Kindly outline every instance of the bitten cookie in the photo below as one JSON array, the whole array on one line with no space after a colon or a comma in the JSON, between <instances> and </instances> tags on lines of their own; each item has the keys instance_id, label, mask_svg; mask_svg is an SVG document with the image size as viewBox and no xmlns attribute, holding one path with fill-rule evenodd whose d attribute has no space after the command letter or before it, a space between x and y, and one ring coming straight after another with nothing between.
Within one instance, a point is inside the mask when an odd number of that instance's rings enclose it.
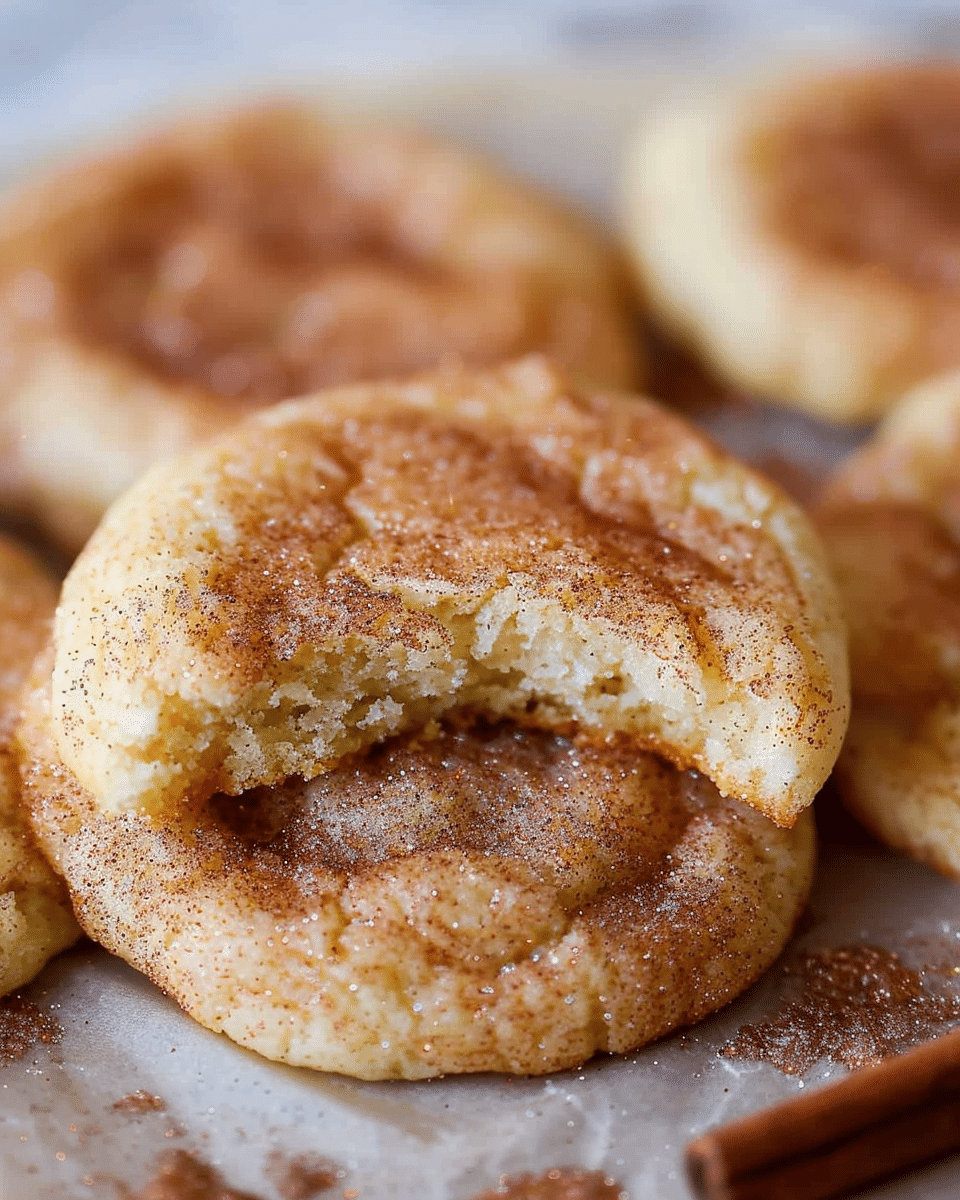
<instances>
[{"instance_id":1,"label":"bitten cookie","mask_svg":"<svg viewBox=\"0 0 960 1200\"><path fill-rule=\"evenodd\" d=\"M960 877L960 373L953 373L918 388L889 416L870 443L840 469L823 498L818 519L847 611L850 636L853 707L850 728L835 774L844 800L861 821L886 841L949 874Z\"/></svg>"},{"instance_id":2,"label":"bitten cookie","mask_svg":"<svg viewBox=\"0 0 960 1200\"><path fill-rule=\"evenodd\" d=\"M0 541L0 995L27 983L55 953L74 942L80 935L65 888L44 859L29 828L22 806L20 779L11 748L13 729L19 708L20 693L32 661L48 633L57 595L55 582L33 557L3 537Z\"/></svg>"},{"instance_id":3,"label":"bitten cookie","mask_svg":"<svg viewBox=\"0 0 960 1200\"><path fill-rule=\"evenodd\" d=\"M803 513L782 493L651 401L577 390L536 358L484 374L449 372L403 385L383 384L333 391L266 409L206 447L155 468L115 504L67 576L58 613L52 698L56 743L65 763L104 813L168 810L180 802L321 773L350 753L458 710L559 732L578 730L598 739L624 733L788 826L809 803L832 767L844 733L848 704L845 633L818 539Z\"/></svg>"},{"instance_id":4,"label":"bitten cookie","mask_svg":"<svg viewBox=\"0 0 960 1200\"><path fill-rule=\"evenodd\" d=\"M952 65L896 65L801 74L666 101L645 119L633 143L626 170L625 230L653 311L664 326L737 385L837 422L864 421L883 413L910 385L960 362L960 209L957 199L960 176L960 68Z\"/></svg>"},{"instance_id":5,"label":"bitten cookie","mask_svg":"<svg viewBox=\"0 0 960 1200\"><path fill-rule=\"evenodd\" d=\"M109 502L154 461L219 430L252 407L336 383L410 374L446 359L479 366L533 350L545 351L593 384L626 387L637 383L639 352L620 260L587 222L469 154L411 131L330 115L292 103L223 114L184 123L50 176L7 200L0 211L0 502L35 519L69 551L79 548Z\"/></svg>"}]
</instances>

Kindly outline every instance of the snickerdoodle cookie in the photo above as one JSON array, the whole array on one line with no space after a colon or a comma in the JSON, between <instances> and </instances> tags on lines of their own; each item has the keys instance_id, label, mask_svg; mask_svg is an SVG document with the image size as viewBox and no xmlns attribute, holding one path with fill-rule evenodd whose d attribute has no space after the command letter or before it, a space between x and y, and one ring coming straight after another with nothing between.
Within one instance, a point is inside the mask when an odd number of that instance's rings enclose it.
<instances>
[{"instance_id":1,"label":"snickerdoodle cookie","mask_svg":"<svg viewBox=\"0 0 960 1200\"><path fill-rule=\"evenodd\" d=\"M536 357L486 373L444 372L408 383L357 386L285 403L255 415L209 445L154 468L113 506L67 576L50 649L39 659L19 743L34 827L69 884L86 930L168 989L199 1020L272 1057L372 1078L486 1070L538 1072L572 1066L599 1050L625 1051L712 1011L754 980L781 949L805 899L814 860L808 805L836 758L847 716L846 652L839 607L811 524L785 496L651 400L579 390Z\"/></svg>"},{"instance_id":2,"label":"snickerdoodle cookie","mask_svg":"<svg viewBox=\"0 0 960 1200\"><path fill-rule=\"evenodd\" d=\"M626 178L626 232L650 302L663 324L737 385L835 421L863 421L884 412L905 389L960 362L960 66L890 64L799 74L705 90L665 102L644 120L632 146Z\"/></svg>"},{"instance_id":3,"label":"snickerdoodle cookie","mask_svg":"<svg viewBox=\"0 0 960 1200\"><path fill-rule=\"evenodd\" d=\"M462 150L380 122L336 116L293 102L187 121L43 179L0 205L0 502L32 517L69 550L78 549L109 502L150 463L226 426L246 409L332 384L413 373L447 359L480 366L540 349L592 384L625 387L637 384L639 353L619 258L586 221Z\"/></svg>"}]
</instances>

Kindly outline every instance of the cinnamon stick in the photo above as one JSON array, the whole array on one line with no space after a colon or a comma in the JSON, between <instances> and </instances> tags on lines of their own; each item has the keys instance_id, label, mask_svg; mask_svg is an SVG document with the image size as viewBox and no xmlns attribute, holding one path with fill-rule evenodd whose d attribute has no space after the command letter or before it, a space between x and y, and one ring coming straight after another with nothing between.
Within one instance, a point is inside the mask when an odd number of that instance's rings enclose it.
<instances>
[{"instance_id":1,"label":"cinnamon stick","mask_svg":"<svg viewBox=\"0 0 960 1200\"><path fill-rule=\"evenodd\" d=\"M960 1029L875 1066L862 1068L840 1081L701 1136L687 1146L686 1161L688 1176L695 1195L704 1200L830 1200L905 1172L960 1149Z\"/></svg>"}]
</instances>

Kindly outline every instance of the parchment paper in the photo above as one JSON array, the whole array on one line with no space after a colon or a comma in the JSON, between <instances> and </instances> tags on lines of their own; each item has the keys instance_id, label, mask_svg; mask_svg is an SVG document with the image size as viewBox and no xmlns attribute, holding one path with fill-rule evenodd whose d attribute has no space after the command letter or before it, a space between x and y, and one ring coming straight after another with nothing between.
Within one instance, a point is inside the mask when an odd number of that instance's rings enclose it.
<instances>
[{"instance_id":1,"label":"parchment paper","mask_svg":"<svg viewBox=\"0 0 960 1200\"><path fill-rule=\"evenodd\" d=\"M582 1069L541 1079L450 1078L424 1083L370 1084L273 1065L198 1026L135 971L87 942L52 963L26 994L44 1009L52 1006L64 1029L63 1041L0 1069L0 1200L61 1200L118 1195L120 1185L141 1189L159 1153L176 1146L189 1150L221 1170L228 1182L267 1200L279 1200L267 1174L272 1156L315 1152L329 1156L343 1171L330 1196L374 1200L396 1197L461 1200L496 1184L501 1174L571 1165L603 1170L621 1183L632 1199L687 1197L681 1151L691 1136L844 1073L843 1068L822 1064L802 1078L784 1076L771 1066L719 1057L718 1051L742 1025L776 1009L785 985L779 966L740 1000L706 1022L629 1057L596 1059ZM612 222L616 209L614 180L620 140L652 92L672 80L626 69L611 73L556 68L511 76L482 75L426 84L318 88L354 106L379 107L415 117L491 150ZM790 952L868 942L899 952L909 965L960 960L960 887L917 865L881 850L864 839L825 845L807 929ZM764 406L720 406L697 414L718 438L756 462L784 459L808 477L825 471L859 440L860 431L835 431ZM960 1193L960 1160L955 1158L870 1194L896 1200L939 1200ZM112 1106L138 1089L162 1098L167 1108L136 1115Z\"/></svg>"}]
</instances>

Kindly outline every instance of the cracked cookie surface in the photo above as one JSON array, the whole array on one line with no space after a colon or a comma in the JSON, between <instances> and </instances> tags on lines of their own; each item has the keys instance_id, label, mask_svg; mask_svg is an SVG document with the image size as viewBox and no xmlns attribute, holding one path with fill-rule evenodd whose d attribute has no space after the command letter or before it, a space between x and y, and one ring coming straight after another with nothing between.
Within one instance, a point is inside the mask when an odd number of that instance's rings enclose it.
<instances>
[{"instance_id":1,"label":"cracked cookie surface","mask_svg":"<svg viewBox=\"0 0 960 1200\"><path fill-rule=\"evenodd\" d=\"M345 755L458 710L559 732L635 736L683 769L696 768L720 788L788 825L812 799L836 758L848 713L845 636L835 594L810 522L784 495L650 400L578 391L536 358L486 373L447 372L407 384L348 388L276 406L191 455L158 467L114 506L68 575L56 621L53 702L55 735L62 759L105 812L150 809L327 771Z\"/></svg>"}]
</instances>

